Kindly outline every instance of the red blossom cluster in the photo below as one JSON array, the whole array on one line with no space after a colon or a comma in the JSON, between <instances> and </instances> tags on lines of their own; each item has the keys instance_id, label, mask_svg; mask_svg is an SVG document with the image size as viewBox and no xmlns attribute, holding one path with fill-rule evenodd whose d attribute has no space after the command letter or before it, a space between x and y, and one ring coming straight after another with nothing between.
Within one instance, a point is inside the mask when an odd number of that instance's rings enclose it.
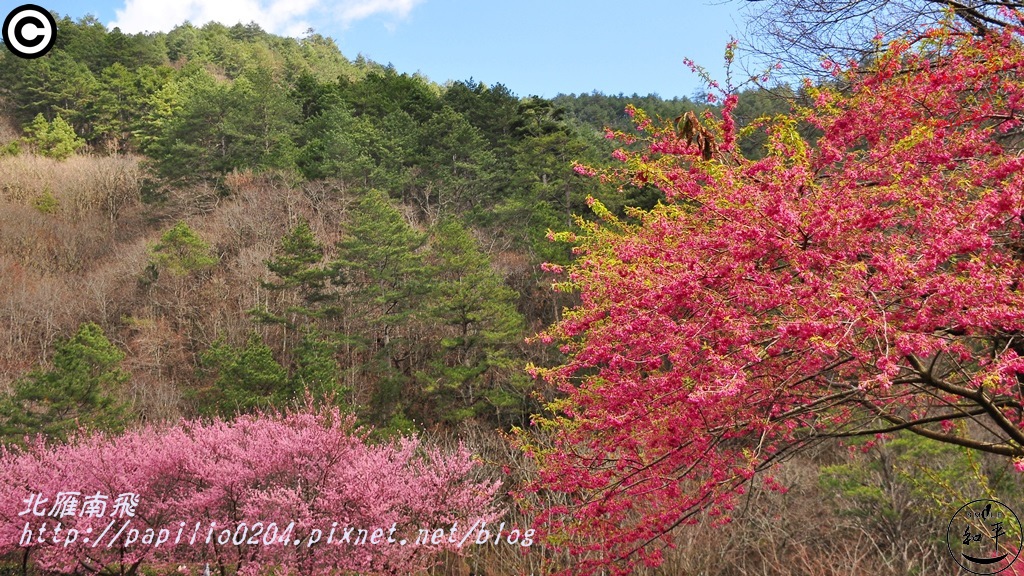
<instances>
[{"instance_id":1,"label":"red blossom cluster","mask_svg":"<svg viewBox=\"0 0 1024 576\"><path fill-rule=\"evenodd\" d=\"M1017 152L1024 109L1024 51L1020 29L997 30L983 37L944 27L911 40L897 40L870 66L835 68L835 85L805 87L811 106L758 122L767 134L764 158L749 161L736 153L735 94L724 94L723 120L711 128L720 142L713 158L701 158L671 127L653 128L641 111L626 111L646 128L642 149L626 148L616 154L625 167L600 174L628 185L655 185L665 194L664 204L623 221L594 206L601 219L580 236L579 259L568 271L582 303L546 334L568 354L561 366L532 370L565 393L548 425L556 431L554 449L527 448L538 457L542 475L534 488L568 493L574 505L546 511L540 523L582 559L577 574L613 567L613 573L627 573L639 562L657 565L671 530L704 509L724 516L757 472L816 438L903 430L1012 458L1024 458L1024 158Z\"/></svg>"}]
</instances>

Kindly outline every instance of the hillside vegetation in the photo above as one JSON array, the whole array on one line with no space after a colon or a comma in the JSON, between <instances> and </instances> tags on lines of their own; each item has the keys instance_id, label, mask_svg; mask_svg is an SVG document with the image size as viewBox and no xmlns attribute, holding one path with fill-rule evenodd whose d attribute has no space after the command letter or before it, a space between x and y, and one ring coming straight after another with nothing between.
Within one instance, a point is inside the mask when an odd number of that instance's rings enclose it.
<instances>
[{"instance_id":1,"label":"hillside vegetation","mask_svg":"<svg viewBox=\"0 0 1024 576\"><path fill-rule=\"evenodd\" d=\"M19 446L36 433L61 442L81 427L109 431L172 423L181 418L227 418L311 402L333 406L374 427L376 440L416 430L436 443L464 440L497 478L504 467L509 489L534 471L522 455L509 448L500 434L529 423L557 393L526 373L526 365L550 366L562 361L559 350L532 339L576 303L576 295L551 289L557 278L544 263L566 265L575 257L570 246L551 240L552 232L579 231L577 218L593 219L585 198L590 194L626 222L630 207L652 208L665 196L653 186L624 189L578 175L573 166L608 164L615 147L605 130L632 131L627 103L667 121L688 111L718 113L716 108L684 98L588 94L544 98L518 95L505 85L431 79L342 54L332 40L314 33L298 40L270 35L255 25L182 25L168 33L127 35L91 19L63 19L55 50L39 60L22 60L0 52L0 391L0 442ZM784 465L777 480L799 488L785 495L754 489L732 532L720 528L712 517L679 529L679 549L671 553L662 574L681 564L716 573L904 574L943 565L936 500L957 498L949 485L988 466L952 448L936 448L916 438L866 446L849 456L828 446ZM504 551L474 558L490 575L572 566L572 560L539 547L526 556ZM742 127L765 114L786 113L795 90L743 92L734 115ZM765 138L755 134L739 143L744 156L758 158ZM918 475L940 469L928 482Z\"/></svg>"},{"instance_id":2,"label":"hillside vegetation","mask_svg":"<svg viewBox=\"0 0 1024 576\"><path fill-rule=\"evenodd\" d=\"M549 353L523 343L570 303L551 291L539 264L567 262L569 249L546 239L549 229L570 229L591 187L572 171L574 162L600 162L611 152L602 128L626 121L624 97L562 96L553 100L516 96L507 88L468 81L439 84L364 60L345 58L330 39L313 34L299 40L272 36L255 26L181 25L167 34L125 35L90 19L64 19L56 48L45 59L23 60L5 55L0 66L0 94L6 103L0 167L3 341L0 383L10 388L26 387L26 373L48 365L54 346L89 321L127 352L124 367L132 376L114 396L128 405L128 416L145 420L283 406L308 390L323 394L375 424L403 429L472 420L501 428L523 423L538 406L522 366ZM687 99L647 98L667 118L696 107ZM612 206L654 202L655 196L625 198L609 188L600 195Z\"/></svg>"}]
</instances>

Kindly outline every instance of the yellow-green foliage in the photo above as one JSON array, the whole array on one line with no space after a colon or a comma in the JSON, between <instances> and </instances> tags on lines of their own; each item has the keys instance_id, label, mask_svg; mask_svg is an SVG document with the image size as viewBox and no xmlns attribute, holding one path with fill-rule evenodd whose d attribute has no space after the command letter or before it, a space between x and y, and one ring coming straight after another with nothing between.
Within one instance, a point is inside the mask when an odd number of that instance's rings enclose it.
<instances>
[{"instance_id":1,"label":"yellow-green foliage","mask_svg":"<svg viewBox=\"0 0 1024 576\"><path fill-rule=\"evenodd\" d=\"M78 150L85 146L85 141L76 134L72 126L59 115L49 122L45 118L42 114L38 114L25 130L27 136L23 139L27 145L41 155L59 160L64 160L75 154Z\"/></svg>"},{"instance_id":2,"label":"yellow-green foliage","mask_svg":"<svg viewBox=\"0 0 1024 576\"><path fill-rule=\"evenodd\" d=\"M50 190L46 189L40 196L37 196L33 202L33 206L43 214L51 214L56 212L59 206L59 201L54 196Z\"/></svg>"}]
</instances>

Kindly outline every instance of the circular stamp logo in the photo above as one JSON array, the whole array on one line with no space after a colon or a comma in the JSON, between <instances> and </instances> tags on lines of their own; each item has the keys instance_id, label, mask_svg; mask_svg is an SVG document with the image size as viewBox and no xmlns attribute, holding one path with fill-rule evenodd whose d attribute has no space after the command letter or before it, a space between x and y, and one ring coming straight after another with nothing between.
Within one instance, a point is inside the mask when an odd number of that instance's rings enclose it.
<instances>
[{"instance_id":1,"label":"circular stamp logo","mask_svg":"<svg viewBox=\"0 0 1024 576\"><path fill-rule=\"evenodd\" d=\"M16 56L27 59L39 58L49 52L55 43L57 27L55 20L48 10L33 4L26 4L13 9L5 18L2 29L2 38L9 51Z\"/></svg>"},{"instance_id":2,"label":"circular stamp logo","mask_svg":"<svg viewBox=\"0 0 1024 576\"><path fill-rule=\"evenodd\" d=\"M1010 567L1019 557L1024 540L1020 522L1014 511L1004 504L995 500L983 499L970 502L961 507L952 518L947 529L946 540L950 554L960 567L973 574L988 575L1000 573Z\"/></svg>"}]
</instances>

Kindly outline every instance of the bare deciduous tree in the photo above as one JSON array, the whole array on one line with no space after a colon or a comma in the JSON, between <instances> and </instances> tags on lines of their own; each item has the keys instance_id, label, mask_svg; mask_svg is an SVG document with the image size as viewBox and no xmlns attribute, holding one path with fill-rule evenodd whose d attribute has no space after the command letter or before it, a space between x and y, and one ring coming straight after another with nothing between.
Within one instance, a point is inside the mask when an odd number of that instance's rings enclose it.
<instances>
[{"instance_id":1,"label":"bare deciduous tree","mask_svg":"<svg viewBox=\"0 0 1024 576\"><path fill-rule=\"evenodd\" d=\"M890 39L950 17L963 21L977 34L982 35L992 29L1013 24L1015 20L1003 10L1024 8L1024 3L1010 0L744 0L742 4L747 36L744 46L756 59L782 63L786 76L820 78L827 75L820 65L822 59L844 62L851 60L860 62L870 59L879 48L874 38Z\"/></svg>"}]
</instances>

